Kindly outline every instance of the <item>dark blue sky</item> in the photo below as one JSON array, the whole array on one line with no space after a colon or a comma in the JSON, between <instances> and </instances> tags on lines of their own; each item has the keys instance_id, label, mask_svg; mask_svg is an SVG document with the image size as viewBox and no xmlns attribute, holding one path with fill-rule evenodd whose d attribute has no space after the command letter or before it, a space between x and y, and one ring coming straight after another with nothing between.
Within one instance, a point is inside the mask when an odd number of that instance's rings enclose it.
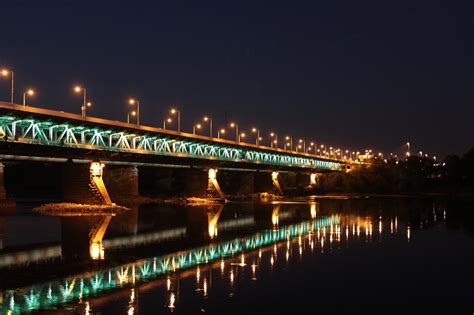
<instances>
[{"instance_id":1,"label":"dark blue sky","mask_svg":"<svg viewBox=\"0 0 474 315\"><path fill-rule=\"evenodd\" d=\"M244 130L256 124L265 131L276 130L282 137L285 133L347 148L375 148L393 153L409 140L414 148L440 155L452 152L461 153L474 146L474 60L474 8L470 1L348 1L151 1L147 3L135 1L27 1L15 0L0 3L0 65L15 69L17 90L16 99L20 102L22 91L30 85L38 89L38 96L31 100L32 105L79 113L81 99L72 93L73 83L84 83L95 106L89 115L124 120L127 112L126 99L130 96L139 97L142 105L142 123L159 126L171 105L176 102L182 110L182 120L187 129L204 114L213 115L216 127L222 125L225 112L229 112ZM3 78L0 82L0 99L9 100L9 82Z\"/></svg>"}]
</instances>

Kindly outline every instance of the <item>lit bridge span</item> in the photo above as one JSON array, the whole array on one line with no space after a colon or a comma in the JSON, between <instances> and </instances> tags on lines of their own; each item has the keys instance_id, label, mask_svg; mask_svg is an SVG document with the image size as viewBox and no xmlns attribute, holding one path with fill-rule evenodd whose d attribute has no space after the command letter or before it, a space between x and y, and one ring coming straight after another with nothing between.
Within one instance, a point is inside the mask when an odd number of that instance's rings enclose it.
<instances>
[{"instance_id":1,"label":"lit bridge span","mask_svg":"<svg viewBox=\"0 0 474 315\"><path fill-rule=\"evenodd\" d=\"M344 161L279 149L181 132L90 117L83 117L73 114L0 102L0 137L5 141L0 141L0 153L3 159L17 159L23 157L81 159L138 163L173 165L193 165L207 167L225 167L239 169L255 169L309 171L341 171L345 165Z\"/></svg>"}]
</instances>

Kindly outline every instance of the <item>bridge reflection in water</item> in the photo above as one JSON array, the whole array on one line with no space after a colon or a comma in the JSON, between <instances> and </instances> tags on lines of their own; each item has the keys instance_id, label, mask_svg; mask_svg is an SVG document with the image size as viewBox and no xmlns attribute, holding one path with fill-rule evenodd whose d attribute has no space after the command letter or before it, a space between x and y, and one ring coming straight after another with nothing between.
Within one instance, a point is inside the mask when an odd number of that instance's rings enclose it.
<instances>
[{"instance_id":1,"label":"bridge reflection in water","mask_svg":"<svg viewBox=\"0 0 474 315\"><path fill-rule=\"evenodd\" d=\"M92 220L86 219L81 223L75 218L62 218L63 230L75 230L77 234L64 235L66 243L78 250L77 243L81 243L80 252L89 259L103 258L104 253L100 244L98 251L90 251L89 245L104 243L105 257L117 255L115 250L150 244L162 244L181 243L185 240L201 238L211 242L205 246L193 246L183 251L169 250L173 253L143 259L127 258L132 261L108 268L109 261L101 262L88 271L31 286L25 285L12 291L8 289L0 294L0 313L13 314L44 309L55 309L73 305L85 314L115 299L128 299L128 313L138 311L137 295L154 287L165 287L166 304L172 311L178 303L180 279L196 276L196 292L207 296L211 287L212 271L217 269L229 284L230 294L234 292L235 281L245 272L254 281L266 267L272 269L288 262L293 256L302 258L304 252L325 253L353 241L362 243L382 241L382 235L395 235L399 239L410 242L414 230L446 220L446 212L442 209L430 209L417 215L384 209L383 221L378 206L371 210L354 210L352 206L344 208L340 203L307 201L280 202L253 210L253 215L246 214L238 216L239 211L256 205L235 205L200 207L186 210L186 226L176 225L169 229L128 236L110 236L102 240L106 228L112 229L118 217L100 216ZM132 212L125 215L127 224L138 220L137 214ZM79 240L75 223L82 227L80 233L89 236ZM156 247L147 247L146 253L157 252ZM245 226L245 233L231 231ZM121 227L125 222L117 221ZM67 239L76 240L69 244ZM67 246L63 243L63 253Z\"/></svg>"},{"instance_id":2,"label":"bridge reflection in water","mask_svg":"<svg viewBox=\"0 0 474 315\"><path fill-rule=\"evenodd\" d=\"M326 227L331 227L339 224L340 218L337 214L299 223L282 226L277 229L266 230L246 237L225 241L172 254L144 259L115 267L92 272L88 272L71 277L10 291L4 293L2 298L3 304L0 310L7 310L13 313L50 308L74 301L79 301L101 295L111 290L149 281L177 271L235 256L286 240L322 230L326 231ZM213 223L215 216L211 216L211 222ZM94 256L100 254L94 252ZM211 237L214 237L213 230Z\"/></svg>"}]
</instances>

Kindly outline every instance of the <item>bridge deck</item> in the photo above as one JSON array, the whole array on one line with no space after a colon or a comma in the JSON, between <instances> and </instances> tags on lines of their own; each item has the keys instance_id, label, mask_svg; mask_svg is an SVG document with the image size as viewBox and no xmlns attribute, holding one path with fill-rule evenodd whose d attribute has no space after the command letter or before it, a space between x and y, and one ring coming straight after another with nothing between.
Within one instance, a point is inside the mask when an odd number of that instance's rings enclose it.
<instances>
[{"instance_id":1,"label":"bridge deck","mask_svg":"<svg viewBox=\"0 0 474 315\"><path fill-rule=\"evenodd\" d=\"M258 169L296 169L339 170L346 162L313 155L246 143L208 137L170 130L91 117L84 118L79 115L58 111L18 105L0 102L0 135L5 141L0 143L0 154L13 158L15 156L29 156L96 159L143 163L160 163L171 165L213 166Z\"/></svg>"}]
</instances>

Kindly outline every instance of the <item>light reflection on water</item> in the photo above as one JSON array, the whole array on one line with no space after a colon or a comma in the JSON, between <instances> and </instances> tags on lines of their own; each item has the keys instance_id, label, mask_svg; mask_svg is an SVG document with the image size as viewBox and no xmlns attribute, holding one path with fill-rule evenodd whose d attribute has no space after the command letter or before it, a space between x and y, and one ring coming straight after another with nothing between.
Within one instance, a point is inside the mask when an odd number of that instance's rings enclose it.
<instances>
[{"instance_id":1,"label":"light reflection on water","mask_svg":"<svg viewBox=\"0 0 474 315\"><path fill-rule=\"evenodd\" d=\"M138 310L138 294L147 290L146 284L165 287L167 294L166 309L172 313L180 307L180 282L184 278L191 276L195 278L195 292L206 298L218 293L213 290L213 269L223 280L228 281L230 298L239 292L236 288L239 277L246 276L253 281L258 281L261 266L269 266L271 270L277 265L290 263L293 258L304 259L306 253L321 255L354 241L363 243L382 242L387 235L405 236L405 242L410 242L414 236L408 220L400 225L398 216L392 213L384 214L356 213L330 210L320 214L319 203L312 202L301 206L300 212L306 213L301 222L289 223L282 222L282 217L292 217L286 212L285 205L278 204L274 206L268 219L269 227L254 233L228 240L218 240L206 246L197 247L170 254L138 260L118 266L76 275L14 290L7 290L2 294L0 312L13 314L41 309L47 309L72 304L78 306L83 314L92 314L96 306L106 303L110 299L127 289L129 295L126 312L134 315ZM438 210L434 210L429 219L432 225L445 222L446 213L443 209L443 216L435 215ZM210 221L217 228L216 216L208 215ZM209 233L211 239L216 237L217 233Z\"/></svg>"},{"instance_id":2,"label":"light reflection on water","mask_svg":"<svg viewBox=\"0 0 474 315\"><path fill-rule=\"evenodd\" d=\"M303 234L311 233L322 226L331 226L338 223L340 219L336 214L314 220L283 226L277 229L265 230L249 236L235 239L168 255L139 260L129 264L95 272L89 272L72 277L6 292L3 298L11 301L10 311L14 313L26 310L30 311L38 309L49 308L74 301L82 302L84 298L96 296L120 287L150 281L168 273L174 273L180 270L189 268L196 265L209 263L219 259L234 256L242 252L242 260L239 266L245 266L243 253L271 244L277 242ZM199 282L199 266L196 278Z\"/></svg>"}]
</instances>

